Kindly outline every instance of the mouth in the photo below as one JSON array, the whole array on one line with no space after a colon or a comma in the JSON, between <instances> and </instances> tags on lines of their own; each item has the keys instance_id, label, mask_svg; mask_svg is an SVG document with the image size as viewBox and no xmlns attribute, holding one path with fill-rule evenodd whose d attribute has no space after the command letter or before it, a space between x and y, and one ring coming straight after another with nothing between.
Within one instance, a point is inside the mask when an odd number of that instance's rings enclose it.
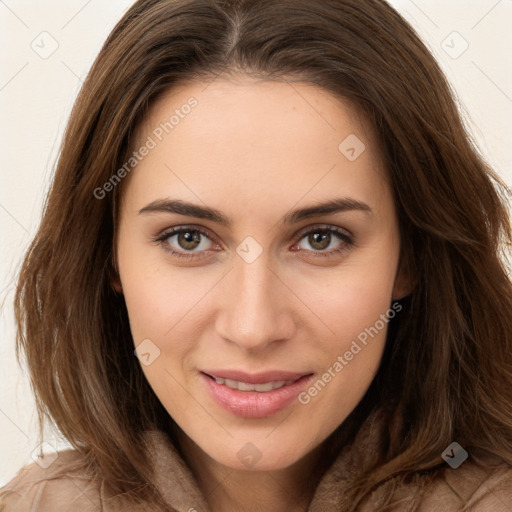
<instances>
[{"instance_id":1,"label":"mouth","mask_svg":"<svg viewBox=\"0 0 512 512\"><path fill-rule=\"evenodd\" d=\"M292 384L299 379L293 380L287 380L271 381L259 384L253 384L229 379L214 377L210 375L206 374L206 375L219 384L224 385L232 389L235 389L241 391L247 391L266 392L281 388L284 386Z\"/></svg>"},{"instance_id":2,"label":"mouth","mask_svg":"<svg viewBox=\"0 0 512 512\"><path fill-rule=\"evenodd\" d=\"M235 371L201 371L200 375L211 397L221 407L234 415L246 418L264 418L274 414L290 405L313 377L313 373L271 372L251 375Z\"/></svg>"}]
</instances>

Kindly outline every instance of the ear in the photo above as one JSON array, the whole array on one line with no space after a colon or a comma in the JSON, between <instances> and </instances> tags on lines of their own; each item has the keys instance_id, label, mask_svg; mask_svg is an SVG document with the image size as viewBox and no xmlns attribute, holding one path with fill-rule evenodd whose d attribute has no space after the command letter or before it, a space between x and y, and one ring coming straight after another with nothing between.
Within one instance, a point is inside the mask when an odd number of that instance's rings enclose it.
<instances>
[{"instance_id":1,"label":"ear","mask_svg":"<svg viewBox=\"0 0 512 512\"><path fill-rule=\"evenodd\" d=\"M113 252L111 259L111 276L110 280L112 288L117 292L117 293L122 294L123 290L122 291L122 286L118 270L115 252Z\"/></svg>"},{"instance_id":2,"label":"ear","mask_svg":"<svg viewBox=\"0 0 512 512\"><path fill-rule=\"evenodd\" d=\"M413 277L409 267L401 257L400 259L399 267L396 275L395 280L392 297L392 300L399 300L412 293L412 292L416 285L416 281Z\"/></svg>"},{"instance_id":3,"label":"ear","mask_svg":"<svg viewBox=\"0 0 512 512\"><path fill-rule=\"evenodd\" d=\"M112 287L117 293L122 294L122 287L120 279L118 274L117 274L111 279L111 283Z\"/></svg>"}]
</instances>

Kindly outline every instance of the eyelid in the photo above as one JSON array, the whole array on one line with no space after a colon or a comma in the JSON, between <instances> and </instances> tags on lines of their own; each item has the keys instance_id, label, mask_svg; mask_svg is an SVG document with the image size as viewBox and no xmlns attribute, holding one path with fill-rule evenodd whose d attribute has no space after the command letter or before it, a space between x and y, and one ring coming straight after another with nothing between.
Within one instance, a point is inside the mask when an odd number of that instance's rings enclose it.
<instances>
[{"instance_id":1,"label":"eyelid","mask_svg":"<svg viewBox=\"0 0 512 512\"><path fill-rule=\"evenodd\" d=\"M201 226L190 224L185 224L169 228L162 230L153 240L155 242L159 241L163 241L172 236L181 232L189 230L190 231L196 231L202 235L213 241L215 241L220 245L220 243L216 240L216 236L211 233L208 229Z\"/></svg>"},{"instance_id":2,"label":"eyelid","mask_svg":"<svg viewBox=\"0 0 512 512\"><path fill-rule=\"evenodd\" d=\"M218 243L217 237L206 228L198 225L190 224L184 224L171 228L167 228L161 231L154 239L154 241L159 241L159 239L163 239L187 229L196 231L212 240L214 240ZM298 233L293 236L294 240L300 239L306 234L315 229L323 229L327 230L338 231L350 238L355 237L349 230L329 224L323 223L309 225L301 229Z\"/></svg>"},{"instance_id":3,"label":"eyelid","mask_svg":"<svg viewBox=\"0 0 512 512\"><path fill-rule=\"evenodd\" d=\"M338 232L353 240L354 236L349 230L345 229L347 228L343 228L330 224L320 223L316 224L305 226L307 227L301 229L294 237L300 239L306 234L316 229L318 230L322 230Z\"/></svg>"}]
</instances>

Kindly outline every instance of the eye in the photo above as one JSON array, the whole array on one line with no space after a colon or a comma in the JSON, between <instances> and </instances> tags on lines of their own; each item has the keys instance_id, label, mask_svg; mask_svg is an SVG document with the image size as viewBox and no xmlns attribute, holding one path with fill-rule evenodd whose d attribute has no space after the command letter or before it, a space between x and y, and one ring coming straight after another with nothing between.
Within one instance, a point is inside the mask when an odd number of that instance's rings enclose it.
<instances>
[{"instance_id":1,"label":"eye","mask_svg":"<svg viewBox=\"0 0 512 512\"><path fill-rule=\"evenodd\" d=\"M354 245L354 241L351 235L339 228L330 226L318 226L300 235L297 241L301 242L304 240L305 244L301 246L300 242L293 247L298 246L301 251L312 252L314 256L326 257L341 253L349 249ZM304 245L308 245L313 248L313 251L303 248ZM337 238L338 244L335 243Z\"/></svg>"},{"instance_id":2,"label":"eye","mask_svg":"<svg viewBox=\"0 0 512 512\"><path fill-rule=\"evenodd\" d=\"M182 227L169 229L154 241L162 244L165 250L169 251L174 256L186 258L192 258L201 257L201 254L195 254L198 253L204 253L208 248L208 243L204 244L202 238L210 239L208 233L198 228L190 226L186 226ZM172 244L172 239L176 239L174 241L175 245Z\"/></svg>"},{"instance_id":3,"label":"eye","mask_svg":"<svg viewBox=\"0 0 512 512\"><path fill-rule=\"evenodd\" d=\"M210 235L205 231L199 228L192 226L184 226L176 228L172 228L157 237L154 242L161 244L165 250L169 252L174 256L181 258L192 258L205 257L205 253L211 249L211 243ZM340 228L328 226L318 226L302 234L295 239L295 243L293 247L298 247L301 252L309 252L315 256L320 256L325 257L334 255L350 249L354 244L353 237ZM300 245L303 240L314 249L310 250ZM218 250L221 248L219 244L214 244L214 250ZM210 243L204 241L210 239ZM338 245L335 244L338 239ZM334 249L332 245L334 241ZM298 249L291 249L295 251Z\"/></svg>"}]
</instances>

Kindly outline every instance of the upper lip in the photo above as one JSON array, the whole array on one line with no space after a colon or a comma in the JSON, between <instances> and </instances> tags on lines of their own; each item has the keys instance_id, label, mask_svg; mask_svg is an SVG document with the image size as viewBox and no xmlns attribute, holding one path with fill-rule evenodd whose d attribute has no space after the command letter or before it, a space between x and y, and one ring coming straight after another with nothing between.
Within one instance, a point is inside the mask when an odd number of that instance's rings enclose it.
<instances>
[{"instance_id":1,"label":"upper lip","mask_svg":"<svg viewBox=\"0 0 512 512\"><path fill-rule=\"evenodd\" d=\"M208 370L202 370L202 372L212 377L221 378L252 384L260 384L275 381L295 381L306 375L309 375L313 372L293 372L276 370L250 374L239 370Z\"/></svg>"}]
</instances>

